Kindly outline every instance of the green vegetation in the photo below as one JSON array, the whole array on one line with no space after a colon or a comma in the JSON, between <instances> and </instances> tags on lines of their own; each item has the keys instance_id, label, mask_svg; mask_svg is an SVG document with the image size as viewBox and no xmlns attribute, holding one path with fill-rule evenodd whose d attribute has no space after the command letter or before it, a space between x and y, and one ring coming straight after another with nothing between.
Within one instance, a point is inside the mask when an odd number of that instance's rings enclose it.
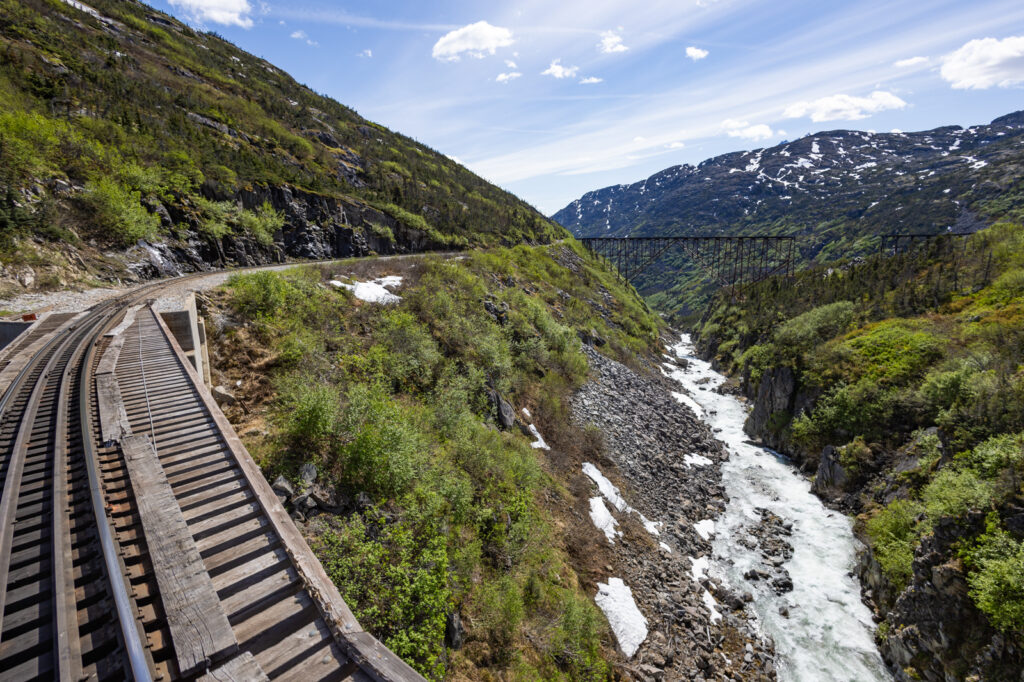
<instances>
[{"instance_id":1,"label":"green vegetation","mask_svg":"<svg viewBox=\"0 0 1024 682\"><path fill-rule=\"evenodd\" d=\"M261 246L269 246L284 223L268 206L244 211L239 202L245 193L281 187L379 209L405 226L423 232L433 246L491 245L550 241L566 234L527 204L478 177L441 154L365 120L346 107L303 86L264 61L242 51L212 33L200 33L144 5L104 0L89 3L115 27L63 3L46 0L0 0L0 198L0 257L17 252L16 241L33 235L59 241L69 231L105 246L123 247L139 239L182 236L186 227L213 241L231 234L248 236ZM177 224L161 225L156 213L162 204ZM65 218L56 218L48 203L58 203ZM32 188L27 202L20 193ZM13 210L14 196L22 206Z\"/></svg>"},{"instance_id":2,"label":"green vegetation","mask_svg":"<svg viewBox=\"0 0 1024 682\"><path fill-rule=\"evenodd\" d=\"M1005 520L1020 508L1024 476L1024 260L1024 226L1004 222L968 238L935 240L909 253L811 269L797 274L794 281L772 280L752 289L744 301L718 300L699 328L700 343L731 371L749 377L748 392L752 392L766 371L786 365L796 372L794 404L807 406L775 432L780 441L796 455L816 462L824 445L839 446L840 463L852 479L873 480L877 496L866 486L857 502L873 553L888 581L899 591L908 585L915 553L922 539L940 528L955 538L953 550L963 557L971 598L995 628L1024 636L1024 586L1021 538L1008 532ZM896 462L906 462L897 475L883 467ZM983 532L976 521L986 514L990 522Z\"/></svg>"},{"instance_id":3,"label":"green vegetation","mask_svg":"<svg viewBox=\"0 0 1024 682\"><path fill-rule=\"evenodd\" d=\"M321 516L310 526L311 544L361 623L428 677L461 676L476 679L488 674L510 679L611 680L609 631L591 598L579 585L557 528L570 505L556 468L517 431L496 430L491 391L531 410L534 422L554 448L576 448L587 439L569 422L567 397L586 377L587 365L576 338L578 331L595 332L607 340L605 351L626 362L657 348L660 325L641 300L575 245L473 251L458 260L430 257L373 267L402 269L401 303L387 307L359 302L347 291L324 285L335 274L327 266L237 275L228 284L228 305L253 325L243 332L275 355L268 368L275 390L267 412L273 435L250 446L269 476L295 476L303 461L316 463L320 483L337 489L347 513ZM467 626L467 645L457 652L444 648L446 615L458 610Z\"/></svg>"}]
</instances>

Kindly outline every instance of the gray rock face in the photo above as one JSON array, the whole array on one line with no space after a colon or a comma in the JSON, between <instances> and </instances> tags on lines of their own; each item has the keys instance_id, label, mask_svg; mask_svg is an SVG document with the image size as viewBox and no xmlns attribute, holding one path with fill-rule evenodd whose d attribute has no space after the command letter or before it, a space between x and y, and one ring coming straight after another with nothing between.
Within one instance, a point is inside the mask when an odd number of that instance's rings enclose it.
<instances>
[{"instance_id":1,"label":"gray rock face","mask_svg":"<svg viewBox=\"0 0 1024 682\"><path fill-rule=\"evenodd\" d=\"M898 595L888 614L889 634L881 643L880 650L900 682L911 682L904 668L913 662L923 673L924 679L941 681L966 679L1019 681L1024 667L1024 652L991 627L970 598L963 565L957 558L949 559L952 546L968 534L979 531L984 525L984 512L975 512L960 520L941 519L936 523L933 534L923 539L912 564L913 575L909 586Z\"/></svg>"},{"instance_id":2,"label":"gray rock face","mask_svg":"<svg viewBox=\"0 0 1024 682\"><path fill-rule=\"evenodd\" d=\"M844 490L850 479L840 461L839 452L835 447L828 445L822 451L818 468L814 481L812 491L819 495L825 495L835 490Z\"/></svg>"},{"instance_id":3,"label":"gray rock face","mask_svg":"<svg viewBox=\"0 0 1024 682\"><path fill-rule=\"evenodd\" d=\"M502 428L506 430L510 429L515 425L516 421L515 411L511 404L495 391L491 391L490 395L492 403L496 409L498 421Z\"/></svg>"}]
</instances>

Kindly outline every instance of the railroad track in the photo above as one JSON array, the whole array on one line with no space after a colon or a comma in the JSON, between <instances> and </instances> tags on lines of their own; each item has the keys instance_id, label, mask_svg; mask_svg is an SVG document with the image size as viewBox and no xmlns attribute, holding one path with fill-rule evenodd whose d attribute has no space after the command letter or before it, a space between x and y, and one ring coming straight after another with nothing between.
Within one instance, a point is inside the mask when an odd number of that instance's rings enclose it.
<instances>
[{"instance_id":1,"label":"railroad track","mask_svg":"<svg viewBox=\"0 0 1024 682\"><path fill-rule=\"evenodd\" d=\"M0 400L0 680L337 680L419 680L423 679L360 627L157 313L139 302L169 283L160 283L97 306L79 317L53 320L33 338L19 341L23 361L9 351L0 362L11 382Z\"/></svg>"}]
</instances>

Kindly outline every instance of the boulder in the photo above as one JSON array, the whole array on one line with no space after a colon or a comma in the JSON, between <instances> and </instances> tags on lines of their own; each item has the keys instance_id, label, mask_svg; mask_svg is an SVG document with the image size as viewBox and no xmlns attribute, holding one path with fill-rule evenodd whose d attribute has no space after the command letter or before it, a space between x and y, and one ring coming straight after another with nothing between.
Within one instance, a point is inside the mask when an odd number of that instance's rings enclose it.
<instances>
[{"instance_id":1,"label":"boulder","mask_svg":"<svg viewBox=\"0 0 1024 682\"><path fill-rule=\"evenodd\" d=\"M445 635L445 646L454 650L458 650L463 646L465 638L465 631L461 622L461 618L458 612L453 612L448 614L446 618Z\"/></svg>"},{"instance_id":2,"label":"boulder","mask_svg":"<svg viewBox=\"0 0 1024 682\"><path fill-rule=\"evenodd\" d=\"M211 392L216 403L220 406L229 405L233 405L237 403L237 400L230 391L221 385L218 385L213 388Z\"/></svg>"},{"instance_id":3,"label":"boulder","mask_svg":"<svg viewBox=\"0 0 1024 682\"><path fill-rule=\"evenodd\" d=\"M842 491L849 482L849 477L841 464L839 450L829 444L822 451L812 490L817 494L822 494L834 490Z\"/></svg>"},{"instance_id":4,"label":"boulder","mask_svg":"<svg viewBox=\"0 0 1024 682\"><path fill-rule=\"evenodd\" d=\"M299 477L307 487L312 485L315 481L317 477L317 469L312 463L306 462L300 466Z\"/></svg>"},{"instance_id":5,"label":"boulder","mask_svg":"<svg viewBox=\"0 0 1024 682\"><path fill-rule=\"evenodd\" d=\"M496 410L499 423L503 429L510 429L515 423L515 411L511 404L502 397L497 392L492 390L490 393L490 398Z\"/></svg>"},{"instance_id":6,"label":"boulder","mask_svg":"<svg viewBox=\"0 0 1024 682\"><path fill-rule=\"evenodd\" d=\"M290 482L282 475L279 475L272 484L272 489L282 503L282 504L288 501L294 494L294 489Z\"/></svg>"}]
</instances>

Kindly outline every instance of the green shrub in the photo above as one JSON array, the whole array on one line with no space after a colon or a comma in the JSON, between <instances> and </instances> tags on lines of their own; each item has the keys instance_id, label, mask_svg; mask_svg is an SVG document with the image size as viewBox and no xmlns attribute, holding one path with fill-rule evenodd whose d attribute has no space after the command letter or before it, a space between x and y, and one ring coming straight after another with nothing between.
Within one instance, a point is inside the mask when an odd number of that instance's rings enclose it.
<instances>
[{"instance_id":1,"label":"green shrub","mask_svg":"<svg viewBox=\"0 0 1024 682\"><path fill-rule=\"evenodd\" d=\"M854 318L855 307L850 301L841 301L812 309L789 320L777 328L774 341L782 348L799 351L806 350L845 331Z\"/></svg>"},{"instance_id":2,"label":"green shrub","mask_svg":"<svg viewBox=\"0 0 1024 682\"><path fill-rule=\"evenodd\" d=\"M884 384L901 385L919 376L929 365L942 356L944 345L936 335L921 322L899 319L891 319L864 328L850 335L844 343L856 351L861 361L857 374Z\"/></svg>"},{"instance_id":3,"label":"green shrub","mask_svg":"<svg viewBox=\"0 0 1024 682\"><path fill-rule=\"evenodd\" d=\"M990 481L983 480L973 471L967 468L947 467L939 471L928 485L922 490L922 498L929 522L933 523L944 516L960 520L969 510L984 510L990 505L993 497L993 487Z\"/></svg>"},{"instance_id":4,"label":"green shrub","mask_svg":"<svg viewBox=\"0 0 1024 682\"><path fill-rule=\"evenodd\" d=\"M448 556L444 537L437 528L416 529L405 523L388 523L384 516L371 510L365 519L359 515L352 516L321 534L313 543L313 548L333 581L363 627L375 633L389 648L424 674L439 680L444 674L444 642L445 620L452 607L452 595L447 583Z\"/></svg>"},{"instance_id":5,"label":"green shrub","mask_svg":"<svg viewBox=\"0 0 1024 682\"><path fill-rule=\"evenodd\" d=\"M424 438L413 421L409 409L390 397L379 384L372 385L358 384L349 389L339 428L339 440L335 448L335 453L347 484L355 488L383 498L399 495L408 490L418 472L418 466L425 445Z\"/></svg>"},{"instance_id":6,"label":"green shrub","mask_svg":"<svg viewBox=\"0 0 1024 682\"><path fill-rule=\"evenodd\" d=\"M573 680L607 680L609 675L609 666L601 659L600 648L600 638L605 628L594 604L567 592L562 600L561 611L555 626L549 637L547 647L555 663L561 668L569 672Z\"/></svg>"},{"instance_id":7,"label":"green shrub","mask_svg":"<svg viewBox=\"0 0 1024 682\"><path fill-rule=\"evenodd\" d=\"M980 538L971 559L977 568L968 575L969 592L978 608L987 615L991 623L1001 630L1024 634L1024 543L1015 540L1001 528L992 528Z\"/></svg>"},{"instance_id":8,"label":"green shrub","mask_svg":"<svg viewBox=\"0 0 1024 682\"><path fill-rule=\"evenodd\" d=\"M519 587L511 577L506 575L496 579L484 588L481 598L483 609L487 615L484 625L493 656L502 664L510 663L515 653L515 637L520 623L523 618L525 609L522 594Z\"/></svg>"},{"instance_id":9,"label":"green shrub","mask_svg":"<svg viewBox=\"0 0 1024 682\"><path fill-rule=\"evenodd\" d=\"M157 236L160 225L159 217L149 213L141 204L140 192L129 190L115 180L105 177L88 182L85 187L84 201L92 209L96 226L104 232L107 239L121 246L128 246L139 240L151 240Z\"/></svg>"},{"instance_id":10,"label":"green shrub","mask_svg":"<svg viewBox=\"0 0 1024 682\"><path fill-rule=\"evenodd\" d=\"M895 500L867 521L866 529L875 556L885 576L898 590L902 590L908 583L912 574L912 565L914 553L921 530L918 518L924 509L920 503L908 500Z\"/></svg>"},{"instance_id":11,"label":"green shrub","mask_svg":"<svg viewBox=\"0 0 1024 682\"><path fill-rule=\"evenodd\" d=\"M435 375L443 358L427 328L419 323L411 313L406 311L395 311L384 315L376 337L387 350L383 360L386 376L391 382L397 392L410 391L429 391L433 385Z\"/></svg>"},{"instance_id":12,"label":"green shrub","mask_svg":"<svg viewBox=\"0 0 1024 682\"><path fill-rule=\"evenodd\" d=\"M284 431L290 441L300 449L315 453L322 453L327 449L333 440L338 427L340 402L340 394L335 386L319 381L315 378L300 375L285 384L282 388L279 399L280 411L284 418Z\"/></svg>"}]
</instances>

